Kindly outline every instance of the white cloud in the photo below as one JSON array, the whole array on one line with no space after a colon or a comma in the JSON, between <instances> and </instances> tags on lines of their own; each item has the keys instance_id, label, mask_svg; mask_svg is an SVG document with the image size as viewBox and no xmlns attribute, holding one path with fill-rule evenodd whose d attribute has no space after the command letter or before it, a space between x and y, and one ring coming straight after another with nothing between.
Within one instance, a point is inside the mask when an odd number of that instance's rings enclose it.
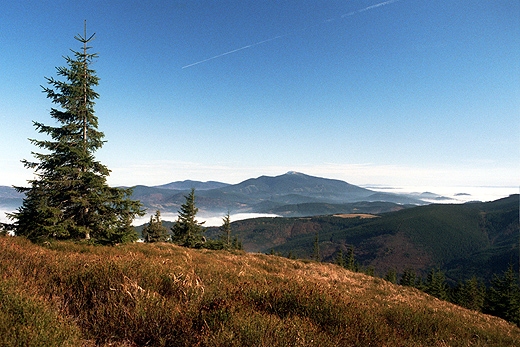
<instances>
[{"instance_id":1,"label":"white cloud","mask_svg":"<svg viewBox=\"0 0 520 347\"><path fill-rule=\"evenodd\" d=\"M0 208L0 222L5 223L9 223L13 222L11 221L7 218L6 213L10 213L15 212L13 208L13 210L6 209L4 208Z\"/></svg>"},{"instance_id":2,"label":"white cloud","mask_svg":"<svg viewBox=\"0 0 520 347\"><path fill-rule=\"evenodd\" d=\"M222 226L225 213L224 213L218 215L216 214L201 215L196 217L197 222L204 222L204 226L208 227L213 226ZM278 215L272 214L250 213L238 213L236 214L231 214L230 217L231 222L247 219L253 218L268 217L278 217ZM164 221L176 221L179 215L175 213L161 213L161 219ZM149 222L151 213L148 213L147 215L134 220L132 224L136 226L145 224Z\"/></svg>"},{"instance_id":3,"label":"white cloud","mask_svg":"<svg viewBox=\"0 0 520 347\"><path fill-rule=\"evenodd\" d=\"M237 163L206 164L194 162L184 162L167 160L145 162L112 168L112 173L108 182L113 185L158 185L188 179L202 181L218 181L235 184L247 179L263 175L272 176L280 175L290 171L296 171L315 176L341 180L358 185L374 184L400 186L428 186L432 187L457 186L518 186L520 182L518 175L518 167L503 167L492 163L480 164L463 163L456 167L423 166L387 165L368 163L356 163L352 164L336 163L253 166L243 165Z\"/></svg>"},{"instance_id":4,"label":"white cloud","mask_svg":"<svg viewBox=\"0 0 520 347\"><path fill-rule=\"evenodd\" d=\"M109 184L115 186L131 186L140 184L151 186L189 179L200 181L218 181L233 184L239 183L250 178L255 178L263 175L272 176L280 175L290 171L298 171L309 175L333 179L339 179L355 185L382 185L398 187L407 186L453 187L502 186L520 186L520 178L518 174L520 165L501 166L494 162L474 162L462 161L456 166L415 166L368 163L336 163L328 162L316 164L254 165L250 165L233 162L226 163L208 164L193 162L169 160L158 160L144 161L139 162L119 163L115 166L109 166L112 172L108 179ZM8 167L0 173L0 185L27 185L27 180L32 178L32 172L19 165L18 167Z\"/></svg>"}]
</instances>

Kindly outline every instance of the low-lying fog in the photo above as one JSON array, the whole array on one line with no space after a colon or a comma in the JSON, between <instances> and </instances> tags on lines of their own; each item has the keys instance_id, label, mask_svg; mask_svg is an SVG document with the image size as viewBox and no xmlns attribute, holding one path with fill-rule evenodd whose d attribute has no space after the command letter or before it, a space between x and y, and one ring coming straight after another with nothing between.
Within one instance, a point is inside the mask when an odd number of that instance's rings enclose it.
<instances>
[{"instance_id":1,"label":"low-lying fog","mask_svg":"<svg viewBox=\"0 0 520 347\"><path fill-rule=\"evenodd\" d=\"M201 214L197 216L196 220L200 222L204 222L204 226L208 227L213 226L221 226L223 223L223 218L225 217L225 213L218 215L207 215ZM276 217L279 215L273 214L251 213L238 213L236 214L230 214L230 218L231 222L247 219L253 218L268 217ZM178 216L177 213L161 213L161 219L164 221L176 221ZM132 224L136 226L144 224L149 222L151 213L148 213L146 216L135 219Z\"/></svg>"},{"instance_id":2,"label":"low-lying fog","mask_svg":"<svg viewBox=\"0 0 520 347\"><path fill-rule=\"evenodd\" d=\"M205 221L204 226L220 226L223 224L223 220L225 213L220 214L222 215L206 215L202 214L196 218L200 222ZM248 213L238 213L236 214L231 214L230 218L232 222L234 221L252 218L265 217L275 217L278 215L272 214ZM11 222L7 219L6 213L12 213L14 210L0 206L0 222L6 223ZM132 224L136 226L144 224L149 222L151 213L147 213L147 215L136 219L134 221ZM177 220L177 213L162 213L161 216L162 220L167 221L173 221Z\"/></svg>"},{"instance_id":3,"label":"low-lying fog","mask_svg":"<svg viewBox=\"0 0 520 347\"><path fill-rule=\"evenodd\" d=\"M518 194L520 191L520 187L411 187L392 187L376 185L365 185L364 187L377 191L392 193L404 194L430 192L449 198L445 200L434 199L429 201L433 203L462 203L470 201L491 201L506 197L512 194ZM205 221L204 226L218 226L222 225L225 213L217 214L207 214L201 213L196 217L199 222ZM250 213L238 213L230 215L231 222L244 219L264 217L275 217L278 215L272 214ZM0 222L9 222L6 213L14 212L12 207L0 206ZM156 211L150 211L147 215L134 220L133 225L141 225L149 222L150 215ZM175 221L177 218L177 213L169 213L161 211L162 220L167 221Z\"/></svg>"}]
</instances>

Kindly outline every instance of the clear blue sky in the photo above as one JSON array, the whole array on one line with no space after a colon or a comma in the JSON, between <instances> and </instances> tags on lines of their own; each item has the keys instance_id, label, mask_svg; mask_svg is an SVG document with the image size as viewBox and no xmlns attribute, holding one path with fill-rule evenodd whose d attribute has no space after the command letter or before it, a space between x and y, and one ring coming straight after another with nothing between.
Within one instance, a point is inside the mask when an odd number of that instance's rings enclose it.
<instances>
[{"instance_id":1,"label":"clear blue sky","mask_svg":"<svg viewBox=\"0 0 520 347\"><path fill-rule=\"evenodd\" d=\"M83 21L87 19L88 33L97 33L92 48L100 56L93 66L101 80L96 112L107 143L95 156L112 170L110 185L160 184L187 179L236 183L251 177L282 174L289 170L361 184L442 186L467 185L519 186L520 178L520 0L407 0L383 2L379 0L323 1L290 0L176 1L7 1L0 12L0 185L23 185L32 173L21 165L20 159L32 159L30 152L37 149L26 139L38 137L32 125L33 120L52 124L49 114L51 103L40 90L45 77L56 77L55 67L65 65L63 57L81 46L72 38L83 31Z\"/></svg>"}]
</instances>

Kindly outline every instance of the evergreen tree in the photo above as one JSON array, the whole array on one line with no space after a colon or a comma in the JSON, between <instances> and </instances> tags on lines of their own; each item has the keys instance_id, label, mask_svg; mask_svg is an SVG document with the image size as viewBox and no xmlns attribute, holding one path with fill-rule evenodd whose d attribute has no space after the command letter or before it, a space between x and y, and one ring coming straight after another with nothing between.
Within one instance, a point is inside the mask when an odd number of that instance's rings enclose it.
<instances>
[{"instance_id":1,"label":"evergreen tree","mask_svg":"<svg viewBox=\"0 0 520 347\"><path fill-rule=\"evenodd\" d=\"M340 266L344 268L346 267L345 258L342 249L340 249L336 257L335 263Z\"/></svg>"},{"instance_id":2,"label":"evergreen tree","mask_svg":"<svg viewBox=\"0 0 520 347\"><path fill-rule=\"evenodd\" d=\"M520 326L520 286L515 272L511 264L502 276L495 275L492 281L486 297L485 312L503 318Z\"/></svg>"},{"instance_id":3,"label":"evergreen tree","mask_svg":"<svg viewBox=\"0 0 520 347\"><path fill-rule=\"evenodd\" d=\"M226 215L223 219L223 223L221 227L220 228L221 233L220 238L224 249L231 249L233 245L232 246L231 233L231 223L229 210Z\"/></svg>"},{"instance_id":4,"label":"evergreen tree","mask_svg":"<svg viewBox=\"0 0 520 347\"><path fill-rule=\"evenodd\" d=\"M397 283L397 273L395 269L389 269L386 274L384 278L385 280L395 284Z\"/></svg>"},{"instance_id":5,"label":"evergreen tree","mask_svg":"<svg viewBox=\"0 0 520 347\"><path fill-rule=\"evenodd\" d=\"M237 236L236 235L233 239L232 244L232 249L239 250L243 250L243 246L241 241L239 240Z\"/></svg>"},{"instance_id":6,"label":"evergreen tree","mask_svg":"<svg viewBox=\"0 0 520 347\"><path fill-rule=\"evenodd\" d=\"M150 216L150 221L148 225L144 228L142 232L143 238L145 242L164 242L168 240L168 232L166 228L162 224L161 218L159 209L157 210L155 215Z\"/></svg>"},{"instance_id":7,"label":"evergreen tree","mask_svg":"<svg viewBox=\"0 0 520 347\"><path fill-rule=\"evenodd\" d=\"M181 209L178 212L178 219L171 229L173 234L172 239L173 242L179 245L187 247L201 247L205 243L205 239L202 234L205 230L202 226L204 222L199 222L195 219L198 209L195 204L195 189L193 187L189 195L185 196L186 202L181 205Z\"/></svg>"},{"instance_id":8,"label":"evergreen tree","mask_svg":"<svg viewBox=\"0 0 520 347\"><path fill-rule=\"evenodd\" d=\"M349 250L346 257L346 269L357 272L359 269L359 268L355 260L354 249L354 248L352 245L349 249Z\"/></svg>"},{"instance_id":9,"label":"evergreen tree","mask_svg":"<svg viewBox=\"0 0 520 347\"><path fill-rule=\"evenodd\" d=\"M318 231L315 236L315 238L313 246L313 259L316 261L320 262L321 260L320 250L319 243L319 236Z\"/></svg>"},{"instance_id":10,"label":"evergreen tree","mask_svg":"<svg viewBox=\"0 0 520 347\"><path fill-rule=\"evenodd\" d=\"M475 276L470 279L465 281L458 284L454 291L453 299L455 303L466 308L477 311L482 311L484 304L486 294L486 290L484 284L478 281L478 280Z\"/></svg>"},{"instance_id":11,"label":"evergreen tree","mask_svg":"<svg viewBox=\"0 0 520 347\"><path fill-rule=\"evenodd\" d=\"M429 273L427 277L425 292L442 300L449 300L448 291L448 287L446 282L444 273L438 269L432 269Z\"/></svg>"},{"instance_id":12,"label":"evergreen tree","mask_svg":"<svg viewBox=\"0 0 520 347\"><path fill-rule=\"evenodd\" d=\"M102 147L104 134L98 130L98 120L94 113L95 100L100 96L92 88L98 84L99 79L90 67L97 54L89 53L88 45L95 35L87 38L85 25L85 33L74 38L84 45L81 51L73 51L74 57L66 57L67 67L57 67L57 73L64 81L46 77L49 87L42 87L47 96L59 108L52 108L50 114L58 126L52 126L37 122L33 122L37 132L48 135L50 139L44 140L30 139L31 143L43 150L43 153L33 153L36 161L21 160L25 167L34 170L36 178L28 181L30 187L14 187L25 194L22 206L15 213L8 215L12 220L17 235L25 236L32 240L47 238L58 238L93 239L98 242L115 243L135 240L137 236L131 224L132 220L139 215L143 215L140 202L130 200L131 190L108 187L106 182L110 170L94 158L94 152Z\"/></svg>"},{"instance_id":13,"label":"evergreen tree","mask_svg":"<svg viewBox=\"0 0 520 347\"><path fill-rule=\"evenodd\" d=\"M375 275L375 268L372 266L370 266L366 268L363 271L363 273L367 274L366 275L374 277Z\"/></svg>"},{"instance_id":14,"label":"evergreen tree","mask_svg":"<svg viewBox=\"0 0 520 347\"><path fill-rule=\"evenodd\" d=\"M411 269L405 269L403 273L399 282L400 285L413 287L416 286L416 282L417 278L415 271Z\"/></svg>"}]
</instances>

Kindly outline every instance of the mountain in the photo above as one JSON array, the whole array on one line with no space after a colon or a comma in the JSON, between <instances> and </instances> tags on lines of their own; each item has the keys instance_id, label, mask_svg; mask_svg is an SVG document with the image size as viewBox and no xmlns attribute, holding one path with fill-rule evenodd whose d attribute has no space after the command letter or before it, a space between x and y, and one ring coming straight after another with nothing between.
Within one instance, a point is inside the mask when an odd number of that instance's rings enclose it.
<instances>
[{"instance_id":1,"label":"mountain","mask_svg":"<svg viewBox=\"0 0 520 347\"><path fill-rule=\"evenodd\" d=\"M424 200L411 196L386 193L380 193L342 181L311 176L296 172L289 172L278 176L263 176L249 179L237 184L232 185L219 182L201 182L193 181L173 182L166 185L152 187L140 186L135 187L133 197L142 201L146 208L150 210L159 209L165 212L176 212L184 200L184 196L193 186L196 190L196 204L202 213L221 213L229 210L235 213L245 212L262 213L289 205L297 209L299 204L315 204L306 206L308 215L318 214L330 207L319 205L343 204L363 201L374 202L389 202L402 205L406 204L419 205L428 204ZM287 211L286 215L297 214L297 211ZM308 208L314 205L314 211ZM396 207L391 205L390 210ZM202 189L197 189L198 185Z\"/></svg>"},{"instance_id":2,"label":"mountain","mask_svg":"<svg viewBox=\"0 0 520 347\"><path fill-rule=\"evenodd\" d=\"M296 172L291 171L283 175L273 177L263 176L257 178L249 179L238 184L223 188L222 191L231 194L241 194L258 199L269 199L275 201L287 202L286 196L302 196L311 198L319 202L341 202L358 201L371 195L375 192L338 180L321 178L311 176Z\"/></svg>"},{"instance_id":3,"label":"mountain","mask_svg":"<svg viewBox=\"0 0 520 347\"><path fill-rule=\"evenodd\" d=\"M339 180L316 177L292 171L278 176L263 176L249 179L237 184L230 184L214 181L202 182L190 180L180 181L151 187L142 185L135 186L132 198L141 201L149 213L158 210L165 212L176 213L185 200L185 196L192 187L196 189L196 204L202 214L220 214L230 211L234 213L276 213L281 210L283 216L308 216L331 213L346 213L358 208L357 212L372 212L376 204L388 203L384 209L379 209L378 213L390 211L407 206L429 204L433 198L439 197L431 193L424 195L410 195L379 192L364 188ZM10 187L0 187L0 206L6 206L13 209L20 206L23 196ZM360 206L346 205L361 202L372 202L372 206Z\"/></svg>"},{"instance_id":4,"label":"mountain","mask_svg":"<svg viewBox=\"0 0 520 347\"><path fill-rule=\"evenodd\" d=\"M173 182L167 184L151 187L154 188L166 189L177 190L190 190L192 187L198 191L214 189L222 188L230 185L229 184L220 182L213 181L203 182L190 180L181 181Z\"/></svg>"},{"instance_id":5,"label":"mountain","mask_svg":"<svg viewBox=\"0 0 520 347\"><path fill-rule=\"evenodd\" d=\"M23 196L25 196L21 193L18 193L14 188L6 186L0 186L0 207L4 208L5 209L13 209L13 210L18 207L22 204Z\"/></svg>"},{"instance_id":6,"label":"mountain","mask_svg":"<svg viewBox=\"0 0 520 347\"><path fill-rule=\"evenodd\" d=\"M372 267L381 275L392 269L400 273L408 269L413 269L424 275L432 266L440 266L453 281L469 278L473 275L489 280L492 274L504 271L512 260L518 259L519 209L519 195L513 195L507 198L485 203L447 204L433 204L403 209L394 212L363 215L359 213L322 216L290 218L259 218L232 222L232 231L242 241L245 251L266 253L272 250L283 255L291 254L301 258L309 258L313 255L315 236L319 235L321 253L324 261L334 262L340 250L345 254L350 247L354 247L357 260L365 267ZM216 228L209 228L207 232L209 238L219 232Z\"/></svg>"}]
</instances>

